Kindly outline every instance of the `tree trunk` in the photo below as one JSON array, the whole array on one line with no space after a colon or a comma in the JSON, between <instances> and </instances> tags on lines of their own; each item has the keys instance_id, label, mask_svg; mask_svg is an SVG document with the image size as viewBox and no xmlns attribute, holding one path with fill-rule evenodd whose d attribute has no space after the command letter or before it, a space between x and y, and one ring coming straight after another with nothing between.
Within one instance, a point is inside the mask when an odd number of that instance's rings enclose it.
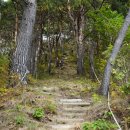
<instances>
[{"instance_id":1,"label":"tree trunk","mask_svg":"<svg viewBox=\"0 0 130 130\"><path fill-rule=\"evenodd\" d=\"M106 96L108 95L109 87L111 72L113 65L115 61L117 55L122 45L126 32L130 24L130 8L128 14L129 15L127 15L124 23L122 28L121 29L115 42L114 47L112 51L111 55L108 61L104 72L104 76L102 81L101 90L100 90L102 95Z\"/></svg>"},{"instance_id":2,"label":"tree trunk","mask_svg":"<svg viewBox=\"0 0 130 130\"><path fill-rule=\"evenodd\" d=\"M59 67L59 54L58 56L59 50L59 40L60 36L56 36L55 41L55 61L56 67Z\"/></svg>"},{"instance_id":3,"label":"tree trunk","mask_svg":"<svg viewBox=\"0 0 130 130\"><path fill-rule=\"evenodd\" d=\"M48 54L49 52L48 61L48 73L51 74L51 69L52 57L52 50L50 37L48 37Z\"/></svg>"},{"instance_id":4,"label":"tree trunk","mask_svg":"<svg viewBox=\"0 0 130 130\"><path fill-rule=\"evenodd\" d=\"M15 36L14 37L15 45L17 41L18 28L18 3L16 2L15 4L14 2L16 14L15 17L15 35L14 33Z\"/></svg>"},{"instance_id":5,"label":"tree trunk","mask_svg":"<svg viewBox=\"0 0 130 130\"><path fill-rule=\"evenodd\" d=\"M68 13L73 25L74 31L75 40L77 44L77 74L82 75L85 73L84 70L84 42L83 44L84 37L85 17L85 10L83 5L80 5L79 9L78 7L78 12L75 17L74 11L72 14L70 4L70 0L68 0L67 6L68 10Z\"/></svg>"},{"instance_id":6,"label":"tree trunk","mask_svg":"<svg viewBox=\"0 0 130 130\"><path fill-rule=\"evenodd\" d=\"M89 57L90 71L90 77L93 81L95 79L95 75L94 72L95 74L94 63L94 52L95 42L91 41L93 42L90 41L89 50Z\"/></svg>"},{"instance_id":7,"label":"tree trunk","mask_svg":"<svg viewBox=\"0 0 130 130\"><path fill-rule=\"evenodd\" d=\"M76 37L77 45L77 74L82 75L84 74L84 46L83 42L84 36L83 32L84 30L84 25L85 21L84 16L84 8L82 5L80 8L80 13L77 21L77 25L78 29L76 29L77 33L76 31L77 37L76 35L77 39Z\"/></svg>"},{"instance_id":8,"label":"tree trunk","mask_svg":"<svg viewBox=\"0 0 130 130\"><path fill-rule=\"evenodd\" d=\"M35 60L34 71L33 75L37 78L37 74L38 68L37 63L38 65L38 60L40 49L41 44L40 43L42 42L38 42L38 43L35 54Z\"/></svg>"},{"instance_id":9,"label":"tree trunk","mask_svg":"<svg viewBox=\"0 0 130 130\"><path fill-rule=\"evenodd\" d=\"M14 40L16 44L17 39L18 29L18 14L16 14L15 19L15 35Z\"/></svg>"},{"instance_id":10,"label":"tree trunk","mask_svg":"<svg viewBox=\"0 0 130 130\"><path fill-rule=\"evenodd\" d=\"M17 37L17 46L14 54L13 67L13 72L18 73L20 76L20 80L24 80L21 82L26 83L26 79L25 77L27 73L29 73L27 66L27 62L29 57L28 55L30 47L32 35L34 25L35 21L36 11L36 0L25 0L26 5L25 6L23 15L20 27L20 29L19 33Z\"/></svg>"},{"instance_id":11,"label":"tree trunk","mask_svg":"<svg viewBox=\"0 0 130 130\"><path fill-rule=\"evenodd\" d=\"M82 75L85 73L84 70L84 45L80 43L77 45L77 74Z\"/></svg>"},{"instance_id":12,"label":"tree trunk","mask_svg":"<svg viewBox=\"0 0 130 130\"><path fill-rule=\"evenodd\" d=\"M38 36L40 35L36 34L32 36L32 40L28 55L29 55L28 62L28 69L30 73L31 74L35 76L35 72L36 73L35 71L37 62L35 59L37 56L37 50L39 47L39 43Z\"/></svg>"}]
</instances>

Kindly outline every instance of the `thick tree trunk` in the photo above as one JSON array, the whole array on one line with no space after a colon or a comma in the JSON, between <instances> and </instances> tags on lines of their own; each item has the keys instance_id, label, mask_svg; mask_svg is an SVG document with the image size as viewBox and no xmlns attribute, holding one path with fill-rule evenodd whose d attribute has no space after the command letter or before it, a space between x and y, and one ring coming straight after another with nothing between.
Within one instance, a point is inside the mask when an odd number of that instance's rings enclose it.
<instances>
[{"instance_id":1,"label":"thick tree trunk","mask_svg":"<svg viewBox=\"0 0 130 130\"><path fill-rule=\"evenodd\" d=\"M24 77L25 77L26 73L29 73L27 66L27 62L29 57L28 55L30 47L32 35L34 25L35 21L36 11L36 0L25 0L26 5L25 6L23 15L20 27L20 29L19 33L17 37L17 46L14 54L13 67L13 72L15 72L19 74L20 76L20 80L24 80L21 82L25 83L26 81Z\"/></svg>"},{"instance_id":2,"label":"thick tree trunk","mask_svg":"<svg viewBox=\"0 0 130 130\"><path fill-rule=\"evenodd\" d=\"M77 74L82 75L85 73L84 70L84 45L80 43L77 45Z\"/></svg>"},{"instance_id":3,"label":"thick tree trunk","mask_svg":"<svg viewBox=\"0 0 130 130\"><path fill-rule=\"evenodd\" d=\"M89 57L90 71L90 77L93 81L95 79L95 75L94 72L95 74L94 61L94 51L95 47L94 49L95 45L95 42L91 41L93 42L90 42L89 49Z\"/></svg>"},{"instance_id":4,"label":"thick tree trunk","mask_svg":"<svg viewBox=\"0 0 130 130\"><path fill-rule=\"evenodd\" d=\"M40 43L38 39L38 36L40 35L36 34L33 36L31 37L33 37L32 40L28 55L29 55L28 62L28 69L31 75L32 74L34 77L36 75L37 61L37 56L38 54L36 53L39 53L39 49Z\"/></svg>"},{"instance_id":5,"label":"thick tree trunk","mask_svg":"<svg viewBox=\"0 0 130 130\"><path fill-rule=\"evenodd\" d=\"M83 41L84 37L84 32L85 16L85 10L83 5L80 6L78 10L78 13L76 15L78 16L73 15L75 14L71 12L70 1L71 0L68 0L68 6L67 4L68 12L68 13L73 25L74 31L75 40L77 44L77 74L82 75L85 73L84 70L84 45Z\"/></svg>"},{"instance_id":6,"label":"thick tree trunk","mask_svg":"<svg viewBox=\"0 0 130 130\"><path fill-rule=\"evenodd\" d=\"M126 32L130 24L130 8L128 14L129 15L127 15L124 23L122 28L121 29L117 38L115 42L114 47L112 51L111 55L107 63L104 73L104 75L101 87L101 94L105 96L106 96L108 95L109 87L111 72L113 65L115 61L117 55L122 45Z\"/></svg>"}]
</instances>

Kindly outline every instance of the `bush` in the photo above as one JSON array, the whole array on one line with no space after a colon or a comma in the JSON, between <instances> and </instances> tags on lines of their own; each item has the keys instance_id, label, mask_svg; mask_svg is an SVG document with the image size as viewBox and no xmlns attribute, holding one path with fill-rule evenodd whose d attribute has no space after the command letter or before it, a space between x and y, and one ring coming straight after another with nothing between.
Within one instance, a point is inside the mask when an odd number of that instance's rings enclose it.
<instances>
[{"instance_id":1,"label":"bush","mask_svg":"<svg viewBox=\"0 0 130 130\"><path fill-rule=\"evenodd\" d=\"M44 112L42 108L36 108L33 114L33 117L39 120L44 117Z\"/></svg>"},{"instance_id":2,"label":"bush","mask_svg":"<svg viewBox=\"0 0 130 130\"><path fill-rule=\"evenodd\" d=\"M104 119L99 119L91 123L84 123L83 126L83 130L113 130L117 128L116 125Z\"/></svg>"},{"instance_id":3,"label":"bush","mask_svg":"<svg viewBox=\"0 0 130 130\"><path fill-rule=\"evenodd\" d=\"M121 87L121 90L124 94L129 95L130 93L130 82L129 82L125 84Z\"/></svg>"},{"instance_id":4,"label":"bush","mask_svg":"<svg viewBox=\"0 0 130 130\"><path fill-rule=\"evenodd\" d=\"M0 94L5 93L6 93L6 89L8 78L9 74L8 76L9 72L8 73L9 68L9 61L7 56L4 56L0 54L0 78L1 76L0 81Z\"/></svg>"},{"instance_id":5,"label":"bush","mask_svg":"<svg viewBox=\"0 0 130 130\"><path fill-rule=\"evenodd\" d=\"M37 81L30 73L27 77L28 83L32 85L37 83Z\"/></svg>"},{"instance_id":6,"label":"bush","mask_svg":"<svg viewBox=\"0 0 130 130\"><path fill-rule=\"evenodd\" d=\"M46 112L46 113L55 114L56 114L57 106L54 104L50 102L51 103L46 104L44 108Z\"/></svg>"},{"instance_id":7,"label":"bush","mask_svg":"<svg viewBox=\"0 0 130 130\"><path fill-rule=\"evenodd\" d=\"M96 102L101 102L102 100L102 96L98 95L99 94L94 93L92 96L93 101Z\"/></svg>"},{"instance_id":8,"label":"bush","mask_svg":"<svg viewBox=\"0 0 130 130\"><path fill-rule=\"evenodd\" d=\"M16 109L19 113L22 109L22 105L18 104L16 105Z\"/></svg>"},{"instance_id":9,"label":"bush","mask_svg":"<svg viewBox=\"0 0 130 130\"><path fill-rule=\"evenodd\" d=\"M15 120L17 125L23 125L24 124L25 118L22 116L20 115L16 117Z\"/></svg>"}]
</instances>

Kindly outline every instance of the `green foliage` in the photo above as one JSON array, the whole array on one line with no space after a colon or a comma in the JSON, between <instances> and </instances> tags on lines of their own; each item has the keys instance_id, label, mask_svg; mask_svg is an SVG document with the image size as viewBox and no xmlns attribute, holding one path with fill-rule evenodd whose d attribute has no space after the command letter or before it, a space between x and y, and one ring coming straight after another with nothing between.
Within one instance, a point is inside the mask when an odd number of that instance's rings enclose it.
<instances>
[{"instance_id":1,"label":"green foliage","mask_svg":"<svg viewBox=\"0 0 130 130\"><path fill-rule=\"evenodd\" d=\"M19 111L23 110L22 109L22 105L18 104L16 106L16 110Z\"/></svg>"},{"instance_id":2,"label":"green foliage","mask_svg":"<svg viewBox=\"0 0 130 130\"><path fill-rule=\"evenodd\" d=\"M84 123L83 126L83 130L113 130L117 128L116 125L104 119L99 119L91 123Z\"/></svg>"},{"instance_id":3,"label":"green foliage","mask_svg":"<svg viewBox=\"0 0 130 130\"><path fill-rule=\"evenodd\" d=\"M115 10L119 13L123 13L121 14L126 15L129 7L129 0L113 0L115 1L111 0L110 1L112 10Z\"/></svg>"},{"instance_id":4,"label":"green foliage","mask_svg":"<svg viewBox=\"0 0 130 130\"><path fill-rule=\"evenodd\" d=\"M102 97L99 95L95 93L92 95L92 98L95 103L96 102L101 102L102 101Z\"/></svg>"},{"instance_id":5,"label":"green foliage","mask_svg":"<svg viewBox=\"0 0 130 130\"><path fill-rule=\"evenodd\" d=\"M112 113L109 111L105 111L103 117L105 119L110 119L112 117Z\"/></svg>"},{"instance_id":6,"label":"green foliage","mask_svg":"<svg viewBox=\"0 0 130 130\"><path fill-rule=\"evenodd\" d=\"M109 58L113 48L113 45L111 44L109 44L106 50L102 53L103 55L103 57L104 55L107 60Z\"/></svg>"},{"instance_id":7,"label":"green foliage","mask_svg":"<svg viewBox=\"0 0 130 130\"><path fill-rule=\"evenodd\" d=\"M41 108L37 108L34 110L33 117L39 120L45 116L44 114L44 110Z\"/></svg>"},{"instance_id":8,"label":"green foliage","mask_svg":"<svg viewBox=\"0 0 130 130\"><path fill-rule=\"evenodd\" d=\"M17 125L23 125L25 121L25 120L24 116L20 115L18 116L16 116L15 121Z\"/></svg>"},{"instance_id":9,"label":"green foliage","mask_svg":"<svg viewBox=\"0 0 130 130\"><path fill-rule=\"evenodd\" d=\"M127 60L126 62L127 59L124 58L124 54L123 56L120 52L120 54L117 58L115 62L114 66L112 70L112 73L115 80L119 82L118 83L123 81L123 84L126 83L124 81L129 79L127 79L127 76L129 72L129 69L127 64Z\"/></svg>"},{"instance_id":10,"label":"green foliage","mask_svg":"<svg viewBox=\"0 0 130 130\"><path fill-rule=\"evenodd\" d=\"M89 28L90 32L94 30L95 34L94 36L93 33L89 33L90 37L94 37L95 41L97 38L97 40L100 39L100 43L101 41L103 47L107 47L106 45L110 44L108 43L113 43L122 25L123 21L123 16L119 14L115 11L112 11L109 5L107 5L103 6L100 10L93 11L91 10L88 15L89 19L90 20L88 24L87 31L87 33ZM101 35L101 39L100 37Z\"/></svg>"},{"instance_id":11,"label":"green foliage","mask_svg":"<svg viewBox=\"0 0 130 130\"><path fill-rule=\"evenodd\" d=\"M5 87L0 87L0 93L2 94L7 92L7 88Z\"/></svg>"},{"instance_id":12,"label":"green foliage","mask_svg":"<svg viewBox=\"0 0 130 130\"><path fill-rule=\"evenodd\" d=\"M7 56L1 55L0 56L0 78L1 76L0 81L0 93L5 93L7 89L6 90L6 86L8 79L8 69L9 61Z\"/></svg>"},{"instance_id":13,"label":"green foliage","mask_svg":"<svg viewBox=\"0 0 130 130\"><path fill-rule=\"evenodd\" d=\"M31 74L27 76L28 82L28 83L33 85L34 84L38 81L36 80Z\"/></svg>"},{"instance_id":14,"label":"green foliage","mask_svg":"<svg viewBox=\"0 0 130 130\"><path fill-rule=\"evenodd\" d=\"M129 95L130 93L130 82L129 82L125 84L121 87L121 90L124 94Z\"/></svg>"},{"instance_id":15,"label":"green foliage","mask_svg":"<svg viewBox=\"0 0 130 130\"><path fill-rule=\"evenodd\" d=\"M47 113L52 114L56 114L57 108L57 107L54 103L50 102L49 102L45 105L44 109L46 112Z\"/></svg>"},{"instance_id":16,"label":"green foliage","mask_svg":"<svg viewBox=\"0 0 130 130\"><path fill-rule=\"evenodd\" d=\"M104 4L102 8L99 10L90 10L87 15L88 15L88 20L85 33L91 39L97 43L98 47L98 55L95 55L95 68L99 69L98 70L97 73L101 74L98 76L102 76L103 71L107 61L111 53L113 46L114 43L118 33L122 25L124 17L123 16L123 15L117 13L117 11L112 11L110 5L108 4ZM86 62L85 66L87 64Z\"/></svg>"}]
</instances>

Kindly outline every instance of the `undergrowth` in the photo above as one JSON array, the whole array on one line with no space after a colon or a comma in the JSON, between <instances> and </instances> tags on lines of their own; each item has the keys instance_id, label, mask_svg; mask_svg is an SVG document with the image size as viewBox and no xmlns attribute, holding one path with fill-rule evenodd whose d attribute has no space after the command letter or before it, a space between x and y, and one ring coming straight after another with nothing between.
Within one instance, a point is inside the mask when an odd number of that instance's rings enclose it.
<instances>
[{"instance_id":1,"label":"undergrowth","mask_svg":"<svg viewBox=\"0 0 130 130\"><path fill-rule=\"evenodd\" d=\"M9 64L8 56L6 56L0 55L0 94L5 93L7 91L6 87L8 79L8 75L9 73L8 72L9 68L8 70Z\"/></svg>"},{"instance_id":2,"label":"undergrowth","mask_svg":"<svg viewBox=\"0 0 130 130\"><path fill-rule=\"evenodd\" d=\"M98 119L92 122L91 123L87 122L83 124L83 130L116 130L117 126L109 121L104 119Z\"/></svg>"}]
</instances>

